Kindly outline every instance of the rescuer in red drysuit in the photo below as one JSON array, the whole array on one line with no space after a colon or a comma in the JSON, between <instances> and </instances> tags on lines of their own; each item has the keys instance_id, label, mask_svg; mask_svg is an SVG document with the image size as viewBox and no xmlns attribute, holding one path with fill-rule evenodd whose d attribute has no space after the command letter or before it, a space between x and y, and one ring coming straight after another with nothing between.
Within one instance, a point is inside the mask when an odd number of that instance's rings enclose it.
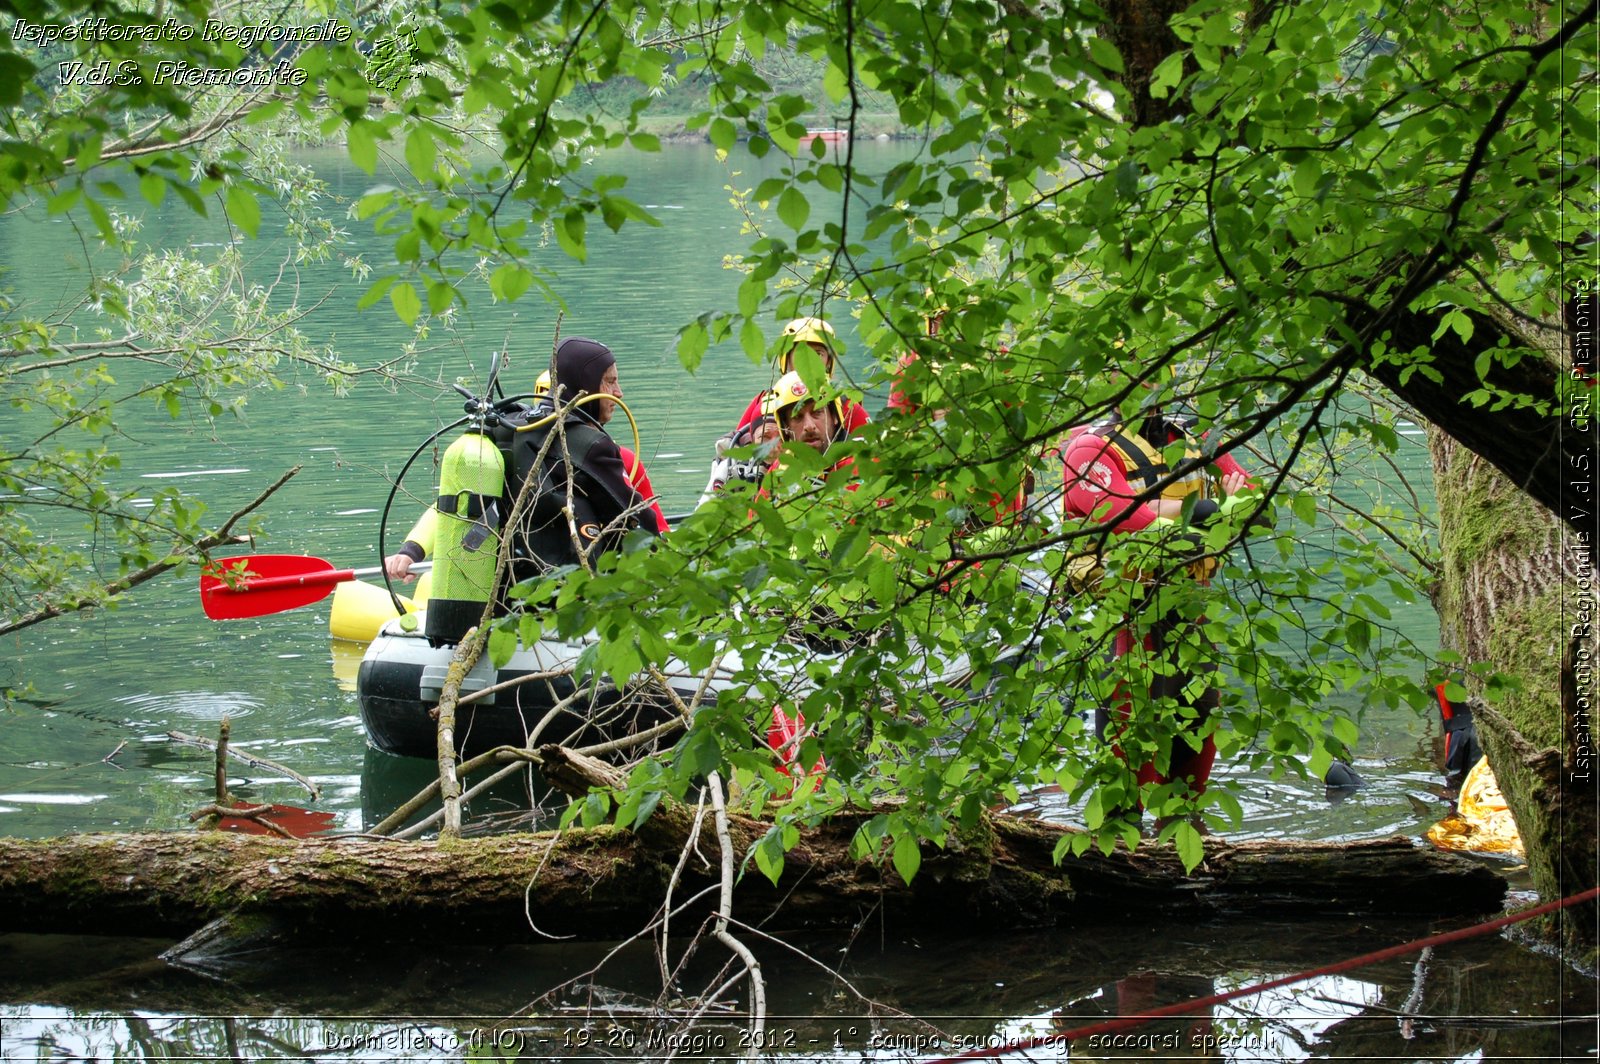
<instances>
[{"instance_id":1,"label":"rescuer in red drysuit","mask_svg":"<svg viewBox=\"0 0 1600 1064\"><path fill-rule=\"evenodd\" d=\"M1064 515L1107 523L1117 533L1133 533L1161 521L1181 522L1186 500L1195 495L1188 521L1193 526L1203 526L1256 484L1231 456L1223 455L1157 489L1158 483L1172 476L1162 450L1179 441L1186 443L1186 460L1200 457L1189 418L1150 413L1134 429L1113 420L1077 429L1064 447ZM1172 744L1168 773L1159 772L1153 760L1136 769L1140 785L1186 779L1196 797L1205 790L1216 754L1215 743L1208 734L1197 751L1180 739ZM1112 652L1118 659L1132 652L1138 639L1147 654L1159 655L1197 624L1168 613L1138 634L1131 619L1116 635ZM1182 692L1193 677L1182 673L1156 676L1151 682L1151 698L1173 698L1195 710L1192 728L1198 731L1220 700L1214 687L1188 699ZM1111 717L1127 720L1131 712L1129 693L1119 685L1111 711L1097 710L1097 729L1104 737ZM1187 565L1196 580L1207 582L1218 564L1214 558L1198 558ZM1154 489L1160 494L1131 506L1136 497Z\"/></svg>"}]
</instances>

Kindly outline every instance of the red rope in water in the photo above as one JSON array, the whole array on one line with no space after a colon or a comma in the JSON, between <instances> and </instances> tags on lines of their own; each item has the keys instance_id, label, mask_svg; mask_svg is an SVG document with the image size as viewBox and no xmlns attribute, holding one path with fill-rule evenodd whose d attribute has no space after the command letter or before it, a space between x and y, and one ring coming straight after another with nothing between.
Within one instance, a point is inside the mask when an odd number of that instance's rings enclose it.
<instances>
[{"instance_id":1,"label":"red rope in water","mask_svg":"<svg viewBox=\"0 0 1600 1064\"><path fill-rule=\"evenodd\" d=\"M1482 935L1600 897L1600 886L1582 893L1490 921L1362 955L1312 970L1243 988L1158 1008L1134 1015L1099 1022L1063 1032L1021 1040L1001 1046L978 1048L949 1057L928 1060L927 1064L940 1064L994 1057L1049 1046L1066 1046L1070 1041L1124 1031L1159 1018L1191 1015L1214 1005L1326 975L1335 974L1387 960L1425 949Z\"/></svg>"}]
</instances>

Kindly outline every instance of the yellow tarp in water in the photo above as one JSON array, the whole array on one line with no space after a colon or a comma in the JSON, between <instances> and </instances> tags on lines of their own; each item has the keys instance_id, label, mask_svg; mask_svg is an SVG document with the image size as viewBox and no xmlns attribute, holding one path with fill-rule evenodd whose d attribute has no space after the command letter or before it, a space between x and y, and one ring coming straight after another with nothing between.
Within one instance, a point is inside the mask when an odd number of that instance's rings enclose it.
<instances>
[{"instance_id":1,"label":"yellow tarp in water","mask_svg":"<svg viewBox=\"0 0 1600 1064\"><path fill-rule=\"evenodd\" d=\"M1426 838L1440 849L1525 856L1524 844L1486 757L1470 770L1463 782L1457 801L1457 810L1426 831Z\"/></svg>"}]
</instances>

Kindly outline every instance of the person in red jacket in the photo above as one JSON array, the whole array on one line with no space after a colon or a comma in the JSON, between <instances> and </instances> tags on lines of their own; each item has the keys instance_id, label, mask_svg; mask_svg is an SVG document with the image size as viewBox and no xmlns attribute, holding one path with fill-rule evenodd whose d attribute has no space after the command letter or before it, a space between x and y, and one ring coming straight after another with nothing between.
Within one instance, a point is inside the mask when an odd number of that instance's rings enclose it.
<instances>
[{"instance_id":1,"label":"person in red jacket","mask_svg":"<svg viewBox=\"0 0 1600 1064\"><path fill-rule=\"evenodd\" d=\"M1161 521L1180 521L1187 504L1191 526L1204 526L1256 485L1232 457L1225 455L1176 478L1163 453L1170 444L1184 442L1187 460L1200 458L1191 418L1152 412L1135 425L1109 419L1074 431L1064 450L1064 515L1097 521L1120 533L1133 533ZM1140 648L1152 657L1165 658L1180 638L1200 639L1199 622L1188 622L1170 613L1139 630L1131 615L1114 640L1113 655L1119 659ZM1181 739L1172 743L1168 772L1160 772L1152 760L1136 769L1139 784L1186 780L1196 797L1205 790L1215 758L1216 746L1208 734L1197 751ZM1172 698L1195 712L1191 728L1198 732L1219 702L1217 690L1209 687L1193 697L1183 694L1193 678L1180 669L1173 675L1157 675L1149 685L1152 699ZM1132 710L1128 691L1119 687L1112 710L1097 709L1097 731L1105 737L1112 717L1127 720ZM1217 566L1214 558L1200 557L1187 564L1189 575L1207 582Z\"/></svg>"},{"instance_id":2,"label":"person in red jacket","mask_svg":"<svg viewBox=\"0 0 1600 1064\"><path fill-rule=\"evenodd\" d=\"M923 399L931 393L934 402L948 404L953 401L937 386L942 369L937 365L925 365L919 372L917 365L923 358L917 350L908 350L900 356L891 380L886 410L898 416L913 417L923 412ZM967 531L974 531L992 525L1013 524L1022 519L1033 485L1032 469L1023 468L1012 483L990 492L985 506L973 505L971 521ZM938 338L949 312L948 307L939 307L925 319L927 337ZM927 410L928 422L935 427L942 425L950 410L948 405L935 405ZM997 351L1003 356L1009 352L1008 345L1000 344ZM920 374L920 386L912 381Z\"/></svg>"},{"instance_id":3,"label":"person in red jacket","mask_svg":"<svg viewBox=\"0 0 1600 1064\"><path fill-rule=\"evenodd\" d=\"M647 505L648 512L645 516L647 522L653 524L658 534L665 535L670 531L668 523L644 466L635 453L628 447L619 444L618 448L629 482L637 493L641 501Z\"/></svg>"}]
</instances>

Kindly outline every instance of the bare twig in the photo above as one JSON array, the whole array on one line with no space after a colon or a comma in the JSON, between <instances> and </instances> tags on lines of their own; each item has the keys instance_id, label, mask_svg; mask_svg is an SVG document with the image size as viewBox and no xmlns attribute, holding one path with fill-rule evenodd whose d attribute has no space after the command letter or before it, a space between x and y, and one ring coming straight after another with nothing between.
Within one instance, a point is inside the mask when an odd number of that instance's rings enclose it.
<instances>
[{"instance_id":1,"label":"bare twig","mask_svg":"<svg viewBox=\"0 0 1600 1064\"><path fill-rule=\"evenodd\" d=\"M284 838L295 839L294 835L281 826L265 818L273 809L271 804L256 806L235 806L224 803L214 803L203 807L189 814L188 818L192 823L211 816L218 821L225 818L247 819Z\"/></svg>"},{"instance_id":2,"label":"bare twig","mask_svg":"<svg viewBox=\"0 0 1600 1064\"><path fill-rule=\"evenodd\" d=\"M92 608L102 600L122 593L148 581L180 565L204 558L209 551L225 544L239 542L232 532L233 526L261 505L302 468L296 465L281 476L251 502L231 515L216 531L193 542L175 544L164 558L144 568L103 586L101 595L89 596L72 603L56 603L11 620L0 622L0 637L63 614Z\"/></svg>"},{"instance_id":3,"label":"bare twig","mask_svg":"<svg viewBox=\"0 0 1600 1064\"><path fill-rule=\"evenodd\" d=\"M475 665L487 640L488 629L486 623L481 622L472 628L456 647L449 666L438 706L436 755L439 773L439 786L443 804L443 823L439 839L460 838L461 824L460 800L462 788L456 769L456 755L454 731L456 706L462 681Z\"/></svg>"},{"instance_id":4,"label":"bare twig","mask_svg":"<svg viewBox=\"0 0 1600 1064\"><path fill-rule=\"evenodd\" d=\"M231 804L227 786L227 767L228 747L231 730L231 724L228 716L224 714L219 725L219 737L215 747L215 801L218 806L225 806Z\"/></svg>"},{"instance_id":5,"label":"bare twig","mask_svg":"<svg viewBox=\"0 0 1600 1064\"><path fill-rule=\"evenodd\" d=\"M727 929L731 918L735 857L728 822L720 774L714 771L707 778L715 815L715 825L721 853L721 880L719 904L714 936L741 960L750 979L750 1029L753 1035L763 1031L765 1023L765 990L759 962L749 948ZM746 1059L754 1060L759 1054L760 1038L752 1037Z\"/></svg>"},{"instance_id":6,"label":"bare twig","mask_svg":"<svg viewBox=\"0 0 1600 1064\"><path fill-rule=\"evenodd\" d=\"M299 773L274 761L254 755L235 747L230 750L231 756L252 766L273 771L288 777L305 787L314 801L320 799L320 788L316 783ZM213 750L217 744L211 740L174 731L168 731L167 737L177 742Z\"/></svg>"},{"instance_id":7,"label":"bare twig","mask_svg":"<svg viewBox=\"0 0 1600 1064\"><path fill-rule=\"evenodd\" d=\"M696 815L687 839L665 889L661 915L658 953L658 962L662 978L663 991L672 985L672 976L667 967L667 953L670 930L671 901L690 855L694 851L703 823L706 810L706 804L703 795L696 809Z\"/></svg>"}]
</instances>

